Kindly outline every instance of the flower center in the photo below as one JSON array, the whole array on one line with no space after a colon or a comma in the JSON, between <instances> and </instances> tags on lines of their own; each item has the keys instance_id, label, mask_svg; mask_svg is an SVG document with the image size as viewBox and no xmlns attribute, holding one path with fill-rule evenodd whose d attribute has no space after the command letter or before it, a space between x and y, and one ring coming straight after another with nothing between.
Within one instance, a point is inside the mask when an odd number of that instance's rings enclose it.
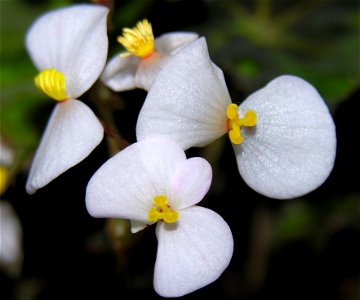
<instances>
[{"instance_id":1,"label":"flower center","mask_svg":"<svg viewBox=\"0 0 360 300\"><path fill-rule=\"evenodd\" d=\"M131 29L129 28L123 28L123 34L116 39L121 44L126 48L128 52L121 54L121 57L125 57L130 55L134 55L138 56L142 58L146 58L147 57L154 52L154 38L151 25L146 18L143 20L138 22L135 27Z\"/></svg>"},{"instance_id":2,"label":"flower center","mask_svg":"<svg viewBox=\"0 0 360 300\"><path fill-rule=\"evenodd\" d=\"M61 101L68 99L68 97L66 94L66 89L65 76L54 68L46 69L42 71L36 76L34 80L37 87L39 89L54 100Z\"/></svg>"},{"instance_id":3,"label":"flower center","mask_svg":"<svg viewBox=\"0 0 360 300\"><path fill-rule=\"evenodd\" d=\"M148 220L152 222L156 222L160 220L162 220L167 223L173 223L177 221L179 216L178 212L173 210L172 209L168 204L168 199L167 197L163 195L159 195L159 196L154 197L153 202L154 206L150 208L149 212L148 213Z\"/></svg>"},{"instance_id":4,"label":"flower center","mask_svg":"<svg viewBox=\"0 0 360 300\"><path fill-rule=\"evenodd\" d=\"M241 126L245 126L250 127L255 126L257 122L257 116L255 111L251 110L245 112L245 114L244 118L239 118L238 115L238 107L237 105L232 103L233 104L228 105L227 110L228 124L229 132L228 132L230 140L233 144L240 144L242 143L244 139L240 132Z\"/></svg>"}]
</instances>

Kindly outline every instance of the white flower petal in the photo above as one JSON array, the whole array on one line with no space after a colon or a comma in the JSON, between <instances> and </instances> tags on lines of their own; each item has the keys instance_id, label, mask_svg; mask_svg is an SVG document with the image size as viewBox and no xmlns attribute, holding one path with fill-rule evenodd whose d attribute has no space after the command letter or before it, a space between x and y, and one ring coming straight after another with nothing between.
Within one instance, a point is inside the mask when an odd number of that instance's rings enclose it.
<instances>
[{"instance_id":1,"label":"white flower petal","mask_svg":"<svg viewBox=\"0 0 360 300\"><path fill-rule=\"evenodd\" d=\"M101 81L114 91L122 91L134 89L136 87L134 79L137 71L138 65L140 61L140 58L132 55L126 57L122 57L118 54L111 59L106 66L101 76Z\"/></svg>"},{"instance_id":2,"label":"white flower petal","mask_svg":"<svg viewBox=\"0 0 360 300\"><path fill-rule=\"evenodd\" d=\"M75 99L90 88L100 75L104 67L107 58L108 42L106 25L107 15L109 11L106 7L98 5L93 5L79 4L55 10L47 13L39 17L34 23L28 32L26 38L26 45L32 59L37 68L41 71L44 69L55 68L65 75L67 95Z\"/></svg>"},{"instance_id":3,"label":"white flower petal","mask_svg":"<svg viewBox=\"0 0 360 300\"><path fill-rule=\"evenodd\" d=\"M172 33L167 33L160 36L155 39L155 49L160 52L169 55L173 54L180 50L189 43L193 41L199 37L197 33L189 32L170 32Z\"/></svg>"},{"instance_id":4,"label":"white flower petal","mask_svg":"<svg viewBox=\"0 0 360 300\"><path fill-rule=\"evenodd\" d=\"M135 85L139 88L149 91L154 81L161 70L168 59L168 56L158 52L155 52L148 57L140 60L137 72L135 76Z\"/></svg>"},{"instance_id":5,"label":"white flower petal","mask_svg":"<svg viewBox=\"0 0 360 300\"><path fill-rule=\"evenodd\" d=\"M175 55L170 58L154 82L142 108L139 115L136 130L138 140L143 140L155 134L162 135L175 141L185 149L195 146L201 146L206 145L227 132L227 123L226 108L231 102L225 82L219 72L218 68L214 66L209 57L205 38L200 38L185 47Z\"/></svg>"},{"instance_id":6,"label":"white flower petal","mask_svg":"<svg viewBox=\"0 0 360 300\"><path fill-rule=\"evenodd\" d=\"M246 128L242 131L244 138L243 144L234 147L240 173L245 181L256 191L269 197L282 199L298 197L318 188L327 178L333 167L336 151L336 136L334 123L326 105L321 97L312 85L300 78L294 76L286 75L275 79L262 89L249 96L239 108L239 114L243 115L246 110L252 109L256 111L258 119L256 128Z\"/></svg>"},{"instance_id":7,"label":"white flower petal","mask_svg":"<svg viewBox=\"0 0 360 300\"><path fill-rule=\"evenodd\" d=\"M212 178L212 170L210 164L204 159L199 157L195 157L189 159L179 166L171 181L170 186L170 194L171 204L173 208L178 209L182 209L196 204L202 200L208 191L210 187Z\"/></svg>"},{"instance_id":8,"label":"white flower petal","mask_svg":"<svg viewBox=\"0 0 360 300\"><path fill-rule=\"evenodd\" d=\"M161 139L150 139L145 141L136 143L129 146L116 155L109 159L92 177L87 187L86 202L87 208L90 214L95 217L111 217L127 219L138 221L145 223L149 223L147 218L149 209L153 206L153 197L160 195L169 195L169 182L177 167L186 160L185 154L179 146L167 140Z\"/></svg>"},{"instance_id":9,"label":"white flower petal","mask_svg":"<svg viewBox=\"0 0 360 300\"><path fill-rule=\"evenodd\" d=\"M190 33L174 33L170 34L165 34L161 37L159 39L155 39L155 45L156 51L148 57L138 60L137 68L133 83L135 87L143 89L149 91L154 81L161 70L164 66L168 59L171 54L179 50L188 43L198 37L196 34Z\"/></svg>"},{"instance_id":10,"label":"white flower petal","mask_svg":"<svg viewBox=\"0 0 360 300\"><path fill-rule=\"evenodd\" d=\"M179 297L192 292L205 286L213 282L221 275L228 265L231 259L233 252L233 239L231 231L226 222L216 213L208 209L198 206L194 206L179 212L179 221L173 224L169 224L161 222L157 225L156 232L158 240L158 246L154 277L154 287L157 293L164 297Z\"/></svg>"},{"instance_id":11,"label":"white flower petal","mask_svg":"<svg viewBox=\"0 0 360 300\"><path fill-rule=\"evenodd\" d=\"M133 220L130 220L131 228L131 233L136 233L142 230L147 226L149 226L145 223Z\"/></svg>"},{"instance_id":12,"label":"white flower petal","mask_svg":"<svg viewBox=\"0 0 360 300\"><path fill-rule=\"evenodd\" d=\"M34 157L26 187L27 192L31 194L40 188L44 186L64 172L86 158L101 141L103 137L103 127L95 115L90 108L80 101L72 99L70 99L57 104L49 120L43 137Z\"/></svg>"}]
</instances>

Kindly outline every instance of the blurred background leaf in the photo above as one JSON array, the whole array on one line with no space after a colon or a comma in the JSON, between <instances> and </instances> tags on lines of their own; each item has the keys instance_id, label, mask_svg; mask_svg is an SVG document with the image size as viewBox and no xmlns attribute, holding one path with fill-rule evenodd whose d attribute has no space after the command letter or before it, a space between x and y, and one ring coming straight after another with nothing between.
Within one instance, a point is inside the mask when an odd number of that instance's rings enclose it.
<instances>
[{"instance_id":1,"label":"blurred background leaf","mask_svg":"<svg viewBox=\"0 0 360 300\"><path fill-rule=\"evenodd\" d=\"M214 19L210 26L204 28L204 33L207 38L213 59L224 71L238 89L248 95L277 76L283 74L292 74L302 77L312 83L318 90L330 107L334 107L349 96L359 85L359 6L357 1L281 1L260 0L256 1L218 1L210 2L208 6Z\"/></svg>"}]
</instances>

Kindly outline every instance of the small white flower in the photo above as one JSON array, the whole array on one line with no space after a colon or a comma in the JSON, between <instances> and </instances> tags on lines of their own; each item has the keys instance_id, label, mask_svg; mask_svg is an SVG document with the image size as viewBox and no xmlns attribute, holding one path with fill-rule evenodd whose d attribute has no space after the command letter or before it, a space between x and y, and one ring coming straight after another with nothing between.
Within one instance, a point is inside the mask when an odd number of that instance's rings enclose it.
<instances>
[{"instance_id":1,"label":"small white flower","mask_svg":"<svg viewBox=\"0 0 360 300\"><path fill-rule=\"evenodd\" d=\"M145 18L143 21L138 22L136 26L132 29L126 28L123 29L123 36L118 36L118 42L125 47L128 51L117 55L110 60L101 76L101 80L110 88L115 91L121 91L139 88L149 90L152 83L156 76L163 66L168 57L178 51L187 44L199 37L196 33L188 32L178 32L166 33L155 39L154 38L151 25Z\"/></svg>"},{"instance_id":2,"label":"small white flower","mask_svg":"<svg viewBox=\"0 0 360 300\"><path fill-rule=\"evenodd\" d=\"M165 297L179 297L205 286L216 280L229 264L233 251L233 238L229 226L218 214L211 210L195 205L202 200L211 185L212 173L209 163L201 158L193 158L187 159L184 152L177 144L165 139L155 138L133 144L111 158L94 174L87 187L86 200L87 209L93 217L103 217L131 219L132 233L157 222L156 231L158 242L158 248L154 276L154 287L158 294Z\"/></svg>"},{"instance_id":3,"label":"small white flower","mask_svg":"<svg viewBox=\"0 0 360 300\"><path fill-rule=\"evenodd\" d=\"M26 36L26 45L33 62L40 71L39 75L35 79L36 86L50 97L59 102L56 106L49 120L44 134L33 161L26 187L27 193L33 193L38 189L44 186L61 174L84 159L101 141L103 137L103 127L89 107L76 99L88 90L99 77L105 65L107 56L108 44L106 21L109 10L105 7L96 5L85 5L72 6L52 11L41 16L33 24Z\"/></svg>"},{"instance_id":4,"label":"small white flower","mask_svg":"<svg viewBox=\"0 0 360 300\"><path fill-rule=\"evenodd\" d=\"M304 80L296 76L286 75L275 78L263 88L249 96L239 107L231 102L222 71L211 62L205 39L200 38L185 47L170 60L159 74L150 91L139 115L136 131L138 142L157 134L173 140L186 149L196 146L203 146L228 133L234 149L240 174L247 183L256 191L269 197L281 199L288 199L303 195L319 187L327 178L333 167L336 151L336 135L333 120L325 103L314 87Z\"/></svg>"},{"instance_id":5,"label":"small white flower","mask_svg":"<svg viewBox=\"0 0 360 300\"><path fill-rule=\"evenodd\" d=\"M8 275L13 276L18 276L21 270L23 259L22 237L23 235L21 226L20 222L16 213L12 207L9 203L4 201L0 201L0 227L1 231L0 238L0 265L2 269L6 271Z\"/></svg>"}]
</instances>

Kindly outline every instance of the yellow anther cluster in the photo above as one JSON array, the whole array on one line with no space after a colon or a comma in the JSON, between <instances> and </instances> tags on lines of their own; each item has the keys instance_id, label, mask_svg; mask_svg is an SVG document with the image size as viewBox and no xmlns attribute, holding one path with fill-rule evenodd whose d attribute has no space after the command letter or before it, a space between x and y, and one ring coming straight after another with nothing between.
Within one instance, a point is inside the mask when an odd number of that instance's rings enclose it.
<instances>
[{"instance_id":1,"label":"yellow anther cluster","mask_svg":"<svg viewBox=\"0 0 360 300\"><path fill-rule=\"evenodd\" d=\"M122 35L117 38L117 41L121 44L127 49L128 53L122 54L122 57L130 55L135 55L144 58L150 55L154 50L154 38L151 24L149 23L147 19L138 22L135 27L131 29L129 28L124 28Z\"/></svg>"},{"instance_id":2,"label":"yellow anther cluster","mask_svg":"<svg viewBox=\"0 0 360 300\"><path fill-rule=\"evenodd\" d=\"M36 76L34 80L36 85L40 90L53 99L58 101L62 101L68 99L68 97L66 94L66 87L65 76L54 68L46 69L41 72Z\"/></svg>"},{"instance_id":3,"label":"yellow anther cluster","mask_svg":"<svg viewBox=\"0 0 360 300\"><path fill-rule=\"evenodd\" d=\"M177 212L171 209L169 205L168 206L168 201L167 197L163 195L161 195L154 197L153 202L154 206L156 207L151 207L148 213L148 220L152 222L156 222L160 220L162 220L167 223L173 223L177 221L179 216Z\"/></svg>"},{"instance_id":4,"label":"yellow anther cluster","mask_svg":"<svg viewBox=\"0 0 360 300\"><path fill-rule=\"evenodd\" d=\"M229 131L229 137L232 143L235 144L240 144L242 143L244 139L242 135L241 134L241 126L245 126L250 127L255 126L257 122L257 116L255 111L251 110L245 112L245 114L244 118L239 118L238 115L238 107L237 105L232 103L227 108L228 125Z\"/></svg>"}]
</instances>

